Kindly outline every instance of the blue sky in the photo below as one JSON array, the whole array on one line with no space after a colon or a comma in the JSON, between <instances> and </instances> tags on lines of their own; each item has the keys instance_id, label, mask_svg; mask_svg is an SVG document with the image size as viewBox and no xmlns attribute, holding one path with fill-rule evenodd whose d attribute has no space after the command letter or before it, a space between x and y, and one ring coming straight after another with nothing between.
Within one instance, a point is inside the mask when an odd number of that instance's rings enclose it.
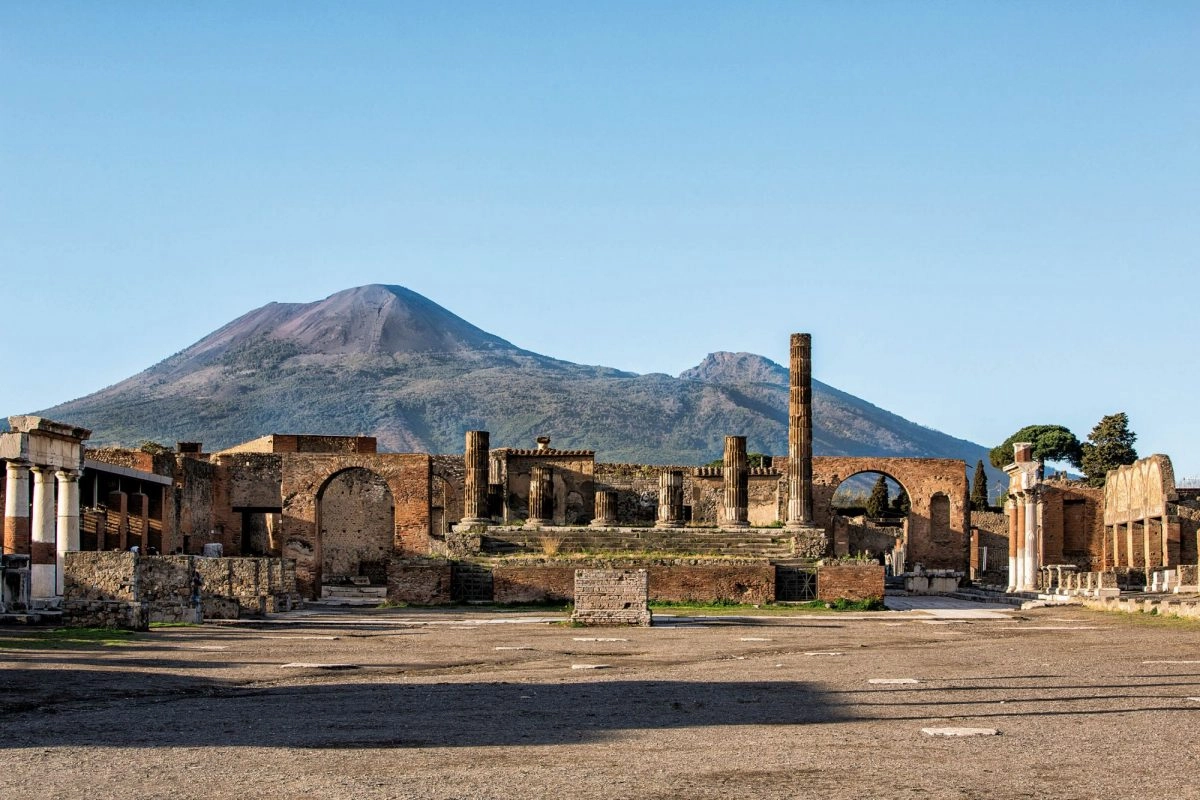
<instances>
[{"instance_id":1,"label":"blue sky","mask_svg":"<svg viewBox=\"0 0 1200 800\"><path fill-rule=\"evenodd\" d=\"M269 301L314 301L346 287L376 282L405 285L520 347L579 362L676 375L714 350L753 351L785 363L790 331L812 331L816 377L920 423L991 446L1027 423L1064 423L1082 437L1106 413L1129 412L1140 451L1171 454L1179 476L1200 476L1200 377L1194 359L1200 279L1200 3L804 3L304 3L10 2L0 5L0 229L4 333L0 335L0 415L26 412L95 391L178 351L222 324Z\"/></svg>"}]
</instances>

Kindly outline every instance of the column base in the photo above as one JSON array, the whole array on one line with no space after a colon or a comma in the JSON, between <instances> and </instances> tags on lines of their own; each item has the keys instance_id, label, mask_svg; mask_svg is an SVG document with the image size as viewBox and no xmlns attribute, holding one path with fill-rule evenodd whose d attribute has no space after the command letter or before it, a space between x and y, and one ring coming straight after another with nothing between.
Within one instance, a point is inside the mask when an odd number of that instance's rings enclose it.
<instances>
[{"instance_id":1,"label":"column base","mask_svg":"<svg viewBox=\"0 0 1200 800\"><path fill-rule=\"evenodd\" d=\"M30 570L30 591L31 599L35 601L51 599L57 597L57 570L55 564L32 564Z\"/></svg>"},{"instance_id":2,"label":"column base","mask_svg":"<svg viewBox=\"0 0 1200 800\"><path fill-rule=\"evenodd\" d=\"M670 520L668 521L656 521L654 528L666 529L681 528L686 526L683 520Z\"/></svg>"},{"instance_id":3,"label":"column base","mask_svg":"<svg viewBox=\"0 0 1200 800\"><path fill-rule=\"evenodd\" d=\"M477 519L465 519L452 526L451 530L456 533L484 533L488 527L492 525L492 521L489 519L475 518Z\"/></svg>"},{"instance_id":4,"label":"column base","mask_svg":"<svg viewBox=\"0 0 1200 800\"><path fill-rule=\"evenodd\" d=\"M614 528L619 526L616 520L609 521L593 519L588 525L589 528Z\"/></svg>"}]
</instances>

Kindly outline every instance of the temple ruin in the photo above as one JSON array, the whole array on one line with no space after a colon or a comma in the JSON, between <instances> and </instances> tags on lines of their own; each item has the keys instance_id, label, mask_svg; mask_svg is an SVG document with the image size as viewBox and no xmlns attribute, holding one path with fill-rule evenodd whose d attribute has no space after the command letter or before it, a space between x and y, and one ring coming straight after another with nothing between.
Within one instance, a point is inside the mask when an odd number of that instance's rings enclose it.
<instances>
[{"instance_id":1,"label":"temple ruin","mask_svg":"<svg viewBox=\"0 0 1200 800\"><path fill-rule=\"evenodd\" d=\"M83 448L87 430L33 417L11 417L12 433L0 435L0 456L5 462L4 603L53 603L63 595L65 552L137 551L142 555L275 559L288 566L283 573L255 565L254 574L284 574L297 595L311 600L342 590L419 603L569 599L575 568L647 569L651 598L757 602L816 598L819 561L867 550L899 571L922 568L999 584L1010 592L1032 592L1071 586L1182 585L1183 577L1152 576L1196 562L1200 501L1175 487L1169 459L1158 455L1113 472L1104 491L1044 478L1027 445L1017 444L1009 474L1006 523L982 514L973 526L965 462L948 459L812 455L811 336L791 336L788 453L749 463L745 436L728 434L720 466L603 463L589 450L557 450L544 435L532 447L494 446L487 430L466 431L463 456L378 452L374 437L272 434L210 454L197 442L180 442L175 453ZM867 526L847 520L833 504L840 484L868 473L882 474L900 486L910 502L902 517L889 526ZM276 579L265 596L280 597Z\"/></svg>"}]
</instances>

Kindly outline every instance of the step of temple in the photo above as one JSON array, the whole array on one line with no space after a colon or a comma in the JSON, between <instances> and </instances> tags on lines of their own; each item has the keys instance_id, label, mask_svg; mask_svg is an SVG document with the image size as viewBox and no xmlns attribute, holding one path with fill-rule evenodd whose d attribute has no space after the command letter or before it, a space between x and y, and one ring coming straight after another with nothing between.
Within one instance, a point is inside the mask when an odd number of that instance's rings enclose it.
<instances>
[{"instance_id":1,"label":"step of temple","mask_svg":"<svg viewBox=\"0 0 1200 800\"><path fill-rule=\"evenodd\" d=\"M340 585L323 585L321 592L322 599L356 599L373 600L378 603L387 597L387 586L372 586Z\"/></svg>"}]
</instances>

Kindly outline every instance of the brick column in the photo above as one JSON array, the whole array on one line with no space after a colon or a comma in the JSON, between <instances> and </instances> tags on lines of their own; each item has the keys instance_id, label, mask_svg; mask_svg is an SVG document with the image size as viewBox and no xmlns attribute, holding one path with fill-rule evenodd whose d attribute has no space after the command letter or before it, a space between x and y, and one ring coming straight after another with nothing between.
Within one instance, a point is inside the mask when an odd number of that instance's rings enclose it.
<instances>
[{"instance_id":1,"label":"brick column","mask_svg":"<svg viewBox=\"0 0 1200 800\"><path fill-rule=\"evenodd\" d=\"M724 512L720 527L725 528L738 529L748 527L748 472L746 450L746 436L726 436L723 464L724 490Z\"/></svg>"},{"instance_id":2,"label":"brick column","mask_svg":"<svg viewBox=\"0 0 1200 800\"><path fill-rule=\"evenodd\" d=\"M528 524L548 524L552 522L552 467L540 465L531 466L528 503L529 507Z\"/></svg>"},{"instance_id":3,"label":"brick column","mask_svg":"<svg viewBox=\"0 0 1200 800\"><path fill-rule=\"evenodd\" d=\"M812 418L811 367L811 335L806 333L796 333L791 335L790 346L789 393L788 490L787 527L804 527L812 525Z\"/></svg>"},{"instance_id":4,"label":"brick column","mask_svg":"<svg viewBox=\"0 0 1200 800\"><path fill-rule=\"evenodd\" d=\"M21 460L7 461L3 552L7 554L29 554L30 548L29 493L29 462Z\"/></svg>"},{"instance_id":5,"label":"brick column","mask_svg":"<svg viewBox=\"0 0 1200 800\"><path fill-rule=\"evenodd\" d=\"M659 497L656 527L668 528L681 526L683 522L683 472L676 470L662 470L660 474L659 487Z\"/></svg>"},{"instance_id":6,"label":"brick column","mask_svg":"<svg viewBox=\"0 0 1200 800\"><path fill-rule=\"evenodd\" d=\"M61 470L57 472L58 484L57 525L57 593L62 595L64 584L64 555L67 552L80 550L79 503L79 473L71 470Z\"/></svg>"},{"instance_id":7,"label":"brick column","mask_svg":"<svg viewBox=\"0 0 1200 800\"><path fill-rule=\"evenodd\" d=\"M31 598L53 598L56 593L56 530L54 471L49 468L35 465L30 468L33 479L33 503L31 517L31 573L30 577Z\"/></svg>"},{"instance_id":8,"label":"brick column","mask_svg":"<svg viewBox=\"0 0 1200 800\"><path fill-rule=\"evenodd\" d=\"M464 466L464 502L463 517L460 524L469 525L485 525L490 523L488 512L488 502L489 454L490 450L489 431L466 431Z\"/></svg>"},{"instance_id":9,"label":"brick column","mask_svg":"<svg viewBox=\"0 0 1200 800\"><path fill-rule=\"evenodd\" d=\"M1163 560L1163 543L1162 536L1163 530L1157 518L1147 518L1143 524L1144 545L1143 545L1147 574L1153 569L1168 566Z\"/></svg>"},{"instance_id":10,"label":"brick column","mask_svg":"<svg viewBox=\"0 0 1200 800\"><path fill-rule=\"evenodd\" d=\"M595 493L595 515L590 524L591 527L610 527L617 524L617 492L612 490L604 490Z\"/></svg>"}]
</instances>

